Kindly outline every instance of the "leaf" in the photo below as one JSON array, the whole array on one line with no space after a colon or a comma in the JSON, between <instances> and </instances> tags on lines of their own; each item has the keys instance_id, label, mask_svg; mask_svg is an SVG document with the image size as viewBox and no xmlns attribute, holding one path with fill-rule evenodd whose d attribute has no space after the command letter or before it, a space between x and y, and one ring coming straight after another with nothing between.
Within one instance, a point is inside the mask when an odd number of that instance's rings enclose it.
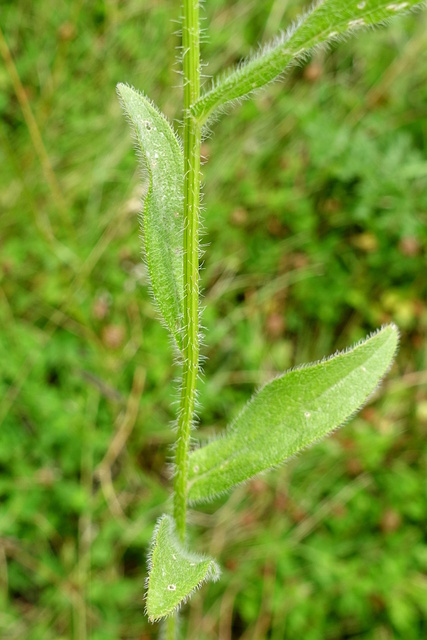
<instances>
[{"instance_id":1,"label":"leaf","mask_svg":"<svg viewBox=\"0 0 427 640\"><path fill-rule=\"evenodd\" d=\"M182 248L184 163L181 146L166 118L147 98L134 89L123 84L118 84L117 90L124 110L130 122L136 141L138 154L144 172L148 178L148 188L144 201L142 220L144 252L154 296L164 320L179 348L182 349L183 303L183 265Z\"/></svg>"},{"instance_id":2,"label":"leaf","mask_svg":"<svg viewBox=\"0 0 427 640\"><path fill-rule=\"evenodd\" d=\"M217 109L222 107L228 102L242 98L277 78L289 65L303 60L312 49L320 45L343 39L358 30L385 22L397 14L426 5L418 0L410 0L402 2L387 0L321 0L313 4L311 9L286 31L269 43L243 63L220 79L211 90L205 93L192 107L192 114L203 122Z\"/></svg>"},{"instance_id":3,"label":"leaf","mask_svg":"<svg viewBox=\"0 0 427 640\"><path fill-rule=\"evenodd\" d=\"M390 324L350 349L336 354L328 359L292 370L266 384L249 402L225 434L203 447L192 452L189 461L189 483L188 500L194 503L211 499L259 473L281 464L285 460L330 433L345 422L365 403L389 368L397 348L399 333L396 325Z\"/></svg>"},{"instance_id":4,"label":"leaf","mask_svg":"<svg viewBox=\"0 0 427 640\"><path fill-rule=\"evenodd\" d=\"M158 522L154 533L151 552L146 602L147 615L152 622L168 616L183 604L202 583L208 580L216 581L219 577L220 573L219 567L213 559L194 554L184 549L177 537L173 518L167 515L163 515Z\"/></svg>"}]
</instances>

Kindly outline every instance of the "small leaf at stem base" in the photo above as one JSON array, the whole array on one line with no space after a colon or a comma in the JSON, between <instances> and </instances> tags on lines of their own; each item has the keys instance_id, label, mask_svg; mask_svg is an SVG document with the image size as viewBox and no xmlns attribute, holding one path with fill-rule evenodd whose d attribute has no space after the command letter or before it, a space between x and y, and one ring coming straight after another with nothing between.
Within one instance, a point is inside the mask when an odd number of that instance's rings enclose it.
<instances>
[{"instance_id":1,"label":"small leaf at stem base","mask_svg":"<svg viewBox=\"0 0 427 640\"><path fill-rule=\"evenodd\" d=\"M160 519L155 529L151 551L146 603L147 614L151 622L164 618L178 609L191 595L198 588L207 580L215 581L219 578L220 572L218 565L213 559L204 557L190 552L182 546L177 537L173 518L164 514Z\"/></svg>"}]
</instances>

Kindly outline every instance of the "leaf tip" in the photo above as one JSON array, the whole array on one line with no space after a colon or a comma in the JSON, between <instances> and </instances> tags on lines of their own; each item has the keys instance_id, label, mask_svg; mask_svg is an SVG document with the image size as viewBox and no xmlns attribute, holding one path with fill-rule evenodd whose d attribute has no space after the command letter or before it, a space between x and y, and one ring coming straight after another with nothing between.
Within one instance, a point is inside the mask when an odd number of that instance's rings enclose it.
<instances>
[{"instance_id":1,"label":"leaf tip","mask_svg":"<svg viewBox=\"0 0 427 640\"><path fill-rule=\"evenodd\" d=\"M123 100L123 93L126 92L127 89L130 89L129 85L128 85L125 83L120 82L116 84L116 92L121 100L122 98Z\"/></svg>"},{"instance_id":2,"label":"leaf tip","mask_svg":"<svg viewBox=\"0 0 427 640\"><path fill-rule=\"evenodd\" d=\"M394 322L390 322L381 326L377 331L372 334L372 338L379 334L387 334L389 338L394 342L394 351L390 361L393 361L397 351L399 345L400 339L400 331L398 326Z\"/></svg>"}]
</instances>

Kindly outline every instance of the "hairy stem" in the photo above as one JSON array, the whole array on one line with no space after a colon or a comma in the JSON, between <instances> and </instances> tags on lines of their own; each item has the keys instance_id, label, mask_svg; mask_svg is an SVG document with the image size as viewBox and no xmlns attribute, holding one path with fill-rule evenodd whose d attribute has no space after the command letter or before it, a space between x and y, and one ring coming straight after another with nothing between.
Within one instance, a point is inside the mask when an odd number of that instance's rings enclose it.
<instances>
[{"instance_id":1,"label":"hairy stem","mask_svg":"<svg viewBox=\"0 0 427 640\"><path fill-rule=\"evenodd\" d=\"M193 423L199 362L199 235L201 126L191 114L190 109L200 96L200 51L199 0L184 0L183 5L182 30L183 97L184 119L184 219L183 244L184 314L183 357L182 383L178 416L178 428L175 461L174 494L174 517L178 536L184 543L186 531L187 490L188 478L188 464L191 428ZM178 614L176 613L166 621L163 629L166 640L175 640L177 636L177 624Z\"/></svg>"},{"instance_id":2,"label":"hairy stem","mask_svg":"<svg viewBox=\"0 0 427 640\"><path fill-rule=\"evenodd\" d=\"M184 259L183 263L184 283L184 332L183 359L183 377L179 411L177 445L175 462L174 501L174 514L177 532L183 542L185 538L188 465L190 434L194 413L199 361L199 294L198 290L199 270L199 218L200 196L200 155L201 133L200 127L190 112L190 108L199 97L200 92L199 45L199 0L185 0L183 16L183 67L184 89L184 165L185 171L184 194Z\"/></svg>"},{"instance_id":3,"label":"hairy stem","mask_svg":"<svg viewBox=\"0 0 427 640\"><path fill-rule=\"evenodd\" d=\"M201 128L189 111L191 107L200 95L200 73L199 4L198 0L184 0L182 31L184 99L184 234L183 242L184 252L183 268L184 282L184 329L183 352L183 374L178 421L177 446L175 460L174 501L174 515L177 533L183 543L185 539L186 525L187 490L190 436L194 413L199 362L199 216L200 200L200 160ZM167 625L167 639L172 640L176 637L177 613Z\"/></svg>"}]
</instances>

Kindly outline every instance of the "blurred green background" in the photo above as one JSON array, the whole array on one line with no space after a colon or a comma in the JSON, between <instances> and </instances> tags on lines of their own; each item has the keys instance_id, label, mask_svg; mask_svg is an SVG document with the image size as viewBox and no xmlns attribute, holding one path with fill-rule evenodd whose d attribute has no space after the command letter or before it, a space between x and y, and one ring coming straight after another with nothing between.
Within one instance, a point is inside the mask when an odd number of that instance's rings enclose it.
<instances>
[{"instance_id":1,"label":"blurred green background","mask_svg":"<svg viewBox=\"0 0 427 640\"><path fill-rule=\"evenodd\" d=\"M425 339L427 323L427 14L421 12L315 55L304 68L292 69L287 78L219 119L204 145L204 216L206 251L203 271L206 374L200 390L200 435L204 438L225 426L259 384L287 368L332 353L393 319L403 333L398 359L377 397L345 428L280 469L237 490L230 497L191 514L193 546L216 556L224 569L220 583L204 587L186 609L185 630L187 639L254 640L422 639L427 637L427 352ZM158 323L146 287L137 220L141 190L130 135L115 95L115 84L123 80L146 92L179 127L181 93L177 59L179 3L171 0L2 0L0 11L0 212L0 637L9 640L140 640L157 637L158 627L148 625L142 611L146 552L155 520L170 504L168 470L177 375L165 330ZM203 7L205 74L212 75L245 56L257 40L266 41L308 5L301 0L207 0Z\"/></svg>"}]
</instances>

